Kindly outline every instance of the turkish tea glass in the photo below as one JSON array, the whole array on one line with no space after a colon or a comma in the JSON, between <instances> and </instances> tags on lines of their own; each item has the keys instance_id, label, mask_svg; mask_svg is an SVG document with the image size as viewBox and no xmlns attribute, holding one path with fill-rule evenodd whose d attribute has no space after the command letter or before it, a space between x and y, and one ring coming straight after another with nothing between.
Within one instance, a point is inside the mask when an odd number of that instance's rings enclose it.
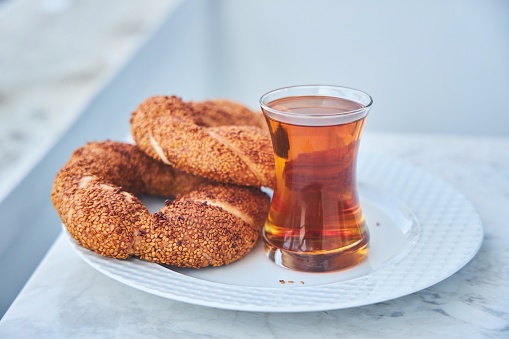
<instances>
[{"instance_id":1,"label":"turkish tea glass","mask_svg":"<svg viewBox=\"0 0 509 339\"><path fill-rule=\"evenodd\" d=\"M359 200L356 176L356 167L359 145L365 120L372 105L372 98L362 91L338 86L311 85L281 88L264 94L259 101L271 134L275 160L276 181L269 213L262 233L267 256L278 265L299 271L316 272L332 271L349 268L363 261L368 252L369 234Z\"/></svg>"}]
</instances>

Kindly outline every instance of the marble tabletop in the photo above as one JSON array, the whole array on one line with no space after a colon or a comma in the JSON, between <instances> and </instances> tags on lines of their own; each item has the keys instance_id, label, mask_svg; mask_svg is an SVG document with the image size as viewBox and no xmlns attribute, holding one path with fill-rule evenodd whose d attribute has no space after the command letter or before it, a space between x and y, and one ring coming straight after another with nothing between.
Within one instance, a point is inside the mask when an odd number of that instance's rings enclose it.
<instances>
[{"instance_id":1,"label":"marble tabletop","mask_svg":"<svg viewBox=\"0 0 509 339\"><path fill-rule=\"evenodd\" d=\"M80 259L61 234L25 287L0 322L0 338L15 338L41 336L45 338L69 337L78 338L144 337L149 338L171 337L260 338L312 337L317 338L345 337L388 338L402 337L423 338L507 338L509 334L509 229L507 225L509 212L509 138L367 133L364 137L361 152L379 153L420 167L444 179L453 185L477 208L483 223L485 238L477 255L465 266L455 274L441 282L426 289L397 299L357 308L307 313L265 313L224 310L188 304L163 298L140 291L117 282L97 271Z\"/></svg>"}]
</instances>

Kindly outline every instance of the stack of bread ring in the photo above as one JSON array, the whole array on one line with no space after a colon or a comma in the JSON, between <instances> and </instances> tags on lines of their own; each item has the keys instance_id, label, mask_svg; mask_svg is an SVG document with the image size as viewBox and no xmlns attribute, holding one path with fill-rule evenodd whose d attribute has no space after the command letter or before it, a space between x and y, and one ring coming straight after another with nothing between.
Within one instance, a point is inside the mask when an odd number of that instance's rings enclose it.
<instances>
[{"instance_id":1,"label":"stack of bread ring","mask_svg":"<svg viewBox=\"0 0 509 339\"><path fill-rule=\"evenodd\" d=\"M262 114L253 111L240 104L225 100L213 100L202 102L186 102L175 96L154 96L142 102L132 114L130 122L134 144L113 141L91 142L76 150L56 176L51 195L52 202L63 223L73 238L82 246L104 256L123 259L135 256L145 260L172 266L195 268L226 265L245 256L255 245L269 209L269 197L259 189L263 186L272 187L275 181L271 141ZM167 201L157 213L151 213L138 197L144 194L175 198Z\"/></svg>"}]
</instances>

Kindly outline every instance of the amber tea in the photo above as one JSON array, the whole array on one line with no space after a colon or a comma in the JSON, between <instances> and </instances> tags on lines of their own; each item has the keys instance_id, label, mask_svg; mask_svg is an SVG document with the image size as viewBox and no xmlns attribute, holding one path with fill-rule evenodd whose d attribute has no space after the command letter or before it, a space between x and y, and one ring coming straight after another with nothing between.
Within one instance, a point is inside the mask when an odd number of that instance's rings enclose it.
<instances>
[{"instance_id":1,"label":"amber tea","mask_svg":"<svg viewBox=\"0 0 509 339\"><path fill-rule=\"evenodd\" d=\"M275 156L276 184L269 214L263 231L263 235L268 256L279 265L298 270L309 271L325 271L343 269L361 262L367 255L369 236L357 193L356 168L356 161L361 134L370 102L366 104L343 97L313 94L315 95L291 95L275 98L262 105L271 134Z\"/></svg>"}]
</instances>

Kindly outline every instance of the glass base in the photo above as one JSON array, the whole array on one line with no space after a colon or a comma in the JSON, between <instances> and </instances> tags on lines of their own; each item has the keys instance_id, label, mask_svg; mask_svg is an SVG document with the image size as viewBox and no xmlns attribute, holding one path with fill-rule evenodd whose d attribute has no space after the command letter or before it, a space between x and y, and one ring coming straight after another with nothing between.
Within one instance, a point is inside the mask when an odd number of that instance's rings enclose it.
<instances>
[{"instance_id":1,"label":"glass base","mask_svg":"<svg viewBox=\"0 0 509 339\"><path fill-rule=\"evenodd\" d=\"M312 252L298 252L285 250L276 247L264 238L265 247L265 251L268 257L277 265L294 270L308 272L320 272L335 271L350 268L360 263L366 258L368 251L368 245L369 235L358 242L349 246L329 251Z\"/></svg>"}]
</instances>

